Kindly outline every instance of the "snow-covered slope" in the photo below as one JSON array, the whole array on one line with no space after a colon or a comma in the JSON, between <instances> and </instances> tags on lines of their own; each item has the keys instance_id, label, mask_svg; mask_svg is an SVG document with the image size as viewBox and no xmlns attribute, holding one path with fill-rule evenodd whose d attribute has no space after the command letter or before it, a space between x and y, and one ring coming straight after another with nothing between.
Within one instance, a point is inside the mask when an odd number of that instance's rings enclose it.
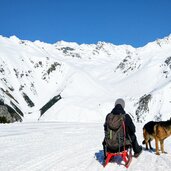
<instances>
[{"instance_id":1,"label":"snow-covered slope","mask_svg":"<svg viewBox=\"0 0 171 171\"><path fill-rule=\"evenodd\" d=\"M49 44L38 41L33 42L21 40L14 36L8 38L0 36L0 95L1 103L8 105L12 108L21 116L24 121L35 120L51 121L86 122L103 122L106 115L113 107L115 100L119 97L125 98L126 104L126 111L131 112L135 120L139 122L154 119L166 119L170 117L171 105L171 35L166 38L154 41L141 48L137 48L127 45L116 46L110 43L100 42L96 44L84 44L70 43L62 41L53 44Z\"/></svg>"},{"instance_id":2,"label":"snow-covered slope","mask_svg":"<svg viewBox=\"0 0 171 171\"><path fill-rule=\"evenodd\" d=\"M0 152L1 150L0 157L1 161L0 168L1 171L150 171L158 171L156 170L170 171L171 165L171 148L170 150L171 143L170 138L165 140L165 150L168 154L160 154L160 156L156 155L154 151L147 151L143 150L142 154L137 158L133 158L131 163L128 169L122 165L118 165L116 162L120 162L122 158L116 157L104 169L102 165L104 156L103 155L102 141L104 137L103 124L85 123L72 123L39 122L35 123L25 123L3 124L0 125ZM141 143L143 139L142 130L143 124L136 124L138 142ZM154 141L152 141L152 145L155 149Z\"/></svg>"}]
</instances>

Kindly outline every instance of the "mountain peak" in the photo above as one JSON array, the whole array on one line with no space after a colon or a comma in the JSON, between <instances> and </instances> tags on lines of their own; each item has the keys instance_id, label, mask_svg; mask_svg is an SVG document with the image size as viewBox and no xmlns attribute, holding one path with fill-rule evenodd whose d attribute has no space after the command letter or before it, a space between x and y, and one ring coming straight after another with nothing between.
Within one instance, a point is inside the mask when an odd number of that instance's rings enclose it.
<instances>
[{"instance_id":1,"label":"mountain peak","mask_svg":"<svg viewBox=\"0 0 171 171\"><path fill-rule=\"evenodd\" d=\"M52 45L62 47L64 47L68 46L75 47L79 46L79 44L75 42L67 42L62 40L60 41L59 41Z\"/></svg>"},{"instance_id":2,"label":"mountain peak","mask_svg":"<svg viewBox=\"0 0 171 171\"><path fill-rule=\"evenodd\" d=\"M10 36L9 39L17 42L21 40L20 39L14 35L12 36Z\"/></svg>"},{"instance_id":3,"label":"mountain peak","mask_svg":"<svg viewBox=\"0 0 171 171\"><path fill-rule=\"evenodd\" d=\"M87 117L89 121L104 120L104 116L108 111L109 107L113 108L114 99L121 97L125 98L126 102L128 103L128 107L133 114L135 118L139 117L139 121L144 121L148 117L153 120L154 116L159 116L158 111L168 113L171 109L170 105L171 99L171 95L170 91L171 86L170 82L171 74L171 48L170 44L171 40L171 34L169 36L150 43L142 48L134 48L129 45L117 45L100 41L95 44L80 44L73 42L58 41L56 44L49 44L38 41L33 42L25 40L21 40L15 36L8 38L0 36L0 99L14 110L23 118L28 115L32 115L36 116L40 113L40 109L45 106L46 108L43 118L46 120L71 121L79 122L80 121L86 121ZM147 101L145 109L141 106L143 98L146 103L146 96L151 98ZM154 107L150 104L155 104L161 108ZM59 102L56 101L56 97L60 97ZM148 112L153 113L153 115L147 115ZM68 112L73 113L66 116ZM140 113L135 113L135 111Z\"/></svg>"}]
</instances>

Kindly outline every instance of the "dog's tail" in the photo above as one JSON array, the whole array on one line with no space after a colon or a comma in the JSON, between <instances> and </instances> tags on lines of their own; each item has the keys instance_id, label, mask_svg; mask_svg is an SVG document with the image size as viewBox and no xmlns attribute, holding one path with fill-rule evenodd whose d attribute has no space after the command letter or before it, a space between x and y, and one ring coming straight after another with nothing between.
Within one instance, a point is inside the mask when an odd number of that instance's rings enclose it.
<instances>
[{"instance_id":1,"label":"dog's tail","mask_svg":"<svg viewBox=\"0 0 171 171\"><path fill-rule=\"evenodd\" d=\"M143 133L144 141L143 139L142 144L145 144L145 139L146 131L144 127L143 128Z\"/></svg>"}]
</instances>

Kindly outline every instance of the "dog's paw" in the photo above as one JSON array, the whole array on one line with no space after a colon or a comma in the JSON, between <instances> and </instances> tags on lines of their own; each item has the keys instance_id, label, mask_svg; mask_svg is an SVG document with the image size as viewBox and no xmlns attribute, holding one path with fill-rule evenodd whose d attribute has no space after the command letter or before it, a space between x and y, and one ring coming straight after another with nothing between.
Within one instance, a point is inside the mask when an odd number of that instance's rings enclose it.
<instances>
[{"instance_id":1,"label":"dog's paw","mask_svg":"<svg viewBox=\"0 0 171 171\"><path fill-rule=\"evenodd\" d=\"M158 152L156 152L156 155L160 155L160 153Z\"/></svg>"}]
</instances>

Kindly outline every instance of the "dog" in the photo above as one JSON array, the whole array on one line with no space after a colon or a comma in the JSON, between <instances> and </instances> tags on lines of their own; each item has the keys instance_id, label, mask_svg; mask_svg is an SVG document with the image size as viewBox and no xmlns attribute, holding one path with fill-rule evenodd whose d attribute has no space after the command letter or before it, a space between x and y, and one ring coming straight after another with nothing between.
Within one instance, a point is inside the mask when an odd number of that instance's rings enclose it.
<instances>
[{"instance_id":1,"label":"dog","mask_svg":"<svg viewBox=\"0 0 171 171\"><path fill-rule=\"evenodd\" d=\"M153 149L151 145L151 141L154 139L155 139L156 153L156 155L160 155L159 151L159 147L158 142L160 142L161 152L163 153L167 153L164 150L164 140L171 135L171 117L170 120L165 121L161 121L155 122L156 121L151 121L145 124L143 128L143 133L144 141L141 143L146 144L146 148L148 151L148 144L151 150Z\"/></svg>"}]
</instances>

